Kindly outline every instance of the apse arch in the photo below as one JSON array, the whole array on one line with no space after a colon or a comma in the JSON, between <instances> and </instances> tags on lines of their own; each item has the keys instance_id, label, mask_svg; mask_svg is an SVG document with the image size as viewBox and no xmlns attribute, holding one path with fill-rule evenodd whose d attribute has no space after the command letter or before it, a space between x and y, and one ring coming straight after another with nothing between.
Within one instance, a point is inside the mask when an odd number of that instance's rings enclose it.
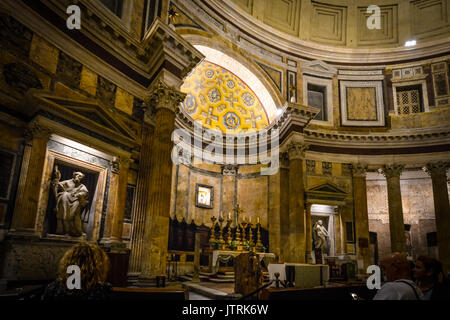
<instances>
[{"instance_id":1,"label":"apse arch","mask_svg":"<svg viewBox=\"0 0 450 320\"><path fill-rule=\"evenodd\" d=\"M286 99L282 95L277 87L267 75L255 62L243 55L237 50L230 48L225 43L220 43L210 38L204 36L192 34L184 34L183 37L205 56L205 60L209 61L225 68L239 77L253 90L260 100L268 115L270 126L280 114L286 103Z\"/></svg>"}]
</instances>

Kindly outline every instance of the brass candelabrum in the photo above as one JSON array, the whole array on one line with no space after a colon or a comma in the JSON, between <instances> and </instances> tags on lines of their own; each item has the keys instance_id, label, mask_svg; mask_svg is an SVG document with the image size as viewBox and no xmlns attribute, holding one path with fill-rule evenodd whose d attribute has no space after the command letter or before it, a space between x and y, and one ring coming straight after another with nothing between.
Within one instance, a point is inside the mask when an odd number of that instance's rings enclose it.
<instances>
[{"instance_id":1,"label":"brass candelabrum","mask_svg":"<svg viewBox=\"0 0 450 320\"><path fill-rule=\"evenodd\" d=\"M211 231L210 242L209 240L210 244L211 244L215 242L215 221L217 220L213 215L211 218L212 224Z\"/></svg>"},{"instance_id":2,"label":"brass candelabrum","mask_svg":"<svg viewBox=\"0 0 450 320\"><path fill-rule=\"evenodd\" d=\"M223 226L222 228L223 222L224 220L222 216L219 216L219 220L218 218L219 224L219 238L217 242L219 243L219 249L223 250L225 245L225 242L223 238Z\"/></svg>"},{"instance_id":3,"label":"brass candelabrum","mask_svg":"<svg viewBox=\"0 0 450 320\"><path fill-rule=\"evenodd\" d=\"M232 219L229 217L227 220L228 231L227 234L227 240L226 242L227 246L231 246L232 241L232 237L231 226Z\"/></svg>"},{"instance_id":4,"label":"brass candelabrum","mask_svg":"<svg viewBox=\"0 0 450 320\"><path fill-rule=\"evenodd\" d=\"M241 245L244 245L245 246L247 236L246 235L246 228L248 224L245 221L241 223L242 229L243 229L241 237Z\"/></svg>"},{"instance_id":5,"label":"brass candelabrum","mask_svg":"<svg viewBox=\"0 0 450 320\"><path fill-rule=\"evenodd\" d=\"M263 252L265 248L264 247L261 240L261 236L260 229L261 225L258 220L258 223L256 224L257 228L257 235L256 246L256 250L260 252Z\"/></svg>"}]
</instances>

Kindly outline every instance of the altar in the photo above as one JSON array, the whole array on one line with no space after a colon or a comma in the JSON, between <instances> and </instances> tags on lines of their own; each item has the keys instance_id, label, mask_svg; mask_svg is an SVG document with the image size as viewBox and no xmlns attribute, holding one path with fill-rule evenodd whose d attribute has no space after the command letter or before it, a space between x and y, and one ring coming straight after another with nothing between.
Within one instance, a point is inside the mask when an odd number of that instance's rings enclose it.
<instances>
[{"instance_id":1,"label":"altar","mask_svg":"<svg viewBox=\"0 0 450 320\"><path fill-rule=\"evenodd\" d=\"M222 250L213 250L211 255L211 259L210 264L212 267L213 271L217 271L219 267L221 262L224 263L228 263L235 259L234 258L243 253L247 253L250 251L244 251ZM266 268L270 263L274 263L276 260L276 256L274 253L254 252L259 258L260 262L263 261Z\"/></svg>"}]
</instances>

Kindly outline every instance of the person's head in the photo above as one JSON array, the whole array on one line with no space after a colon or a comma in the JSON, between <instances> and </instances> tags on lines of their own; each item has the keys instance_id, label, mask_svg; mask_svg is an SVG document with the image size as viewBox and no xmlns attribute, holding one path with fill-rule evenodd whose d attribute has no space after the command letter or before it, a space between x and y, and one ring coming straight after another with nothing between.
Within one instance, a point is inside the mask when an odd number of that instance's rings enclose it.
<instances>
[{"instance_id":1,"label":"person's head","mask_svg":"<svg viewBox=\"0 0 450 320\"><path fill-rule=\"evenodd\" d=\"M74 246L67 251L62 258L59 265L58 279L65 285L70 274L67 273L67 268L71 265L75 265L80 268L81 276L81 290L88 292L97 284L103 284L106 280L109 268L109 259L105 251L98 246L99 245L83 242Z\"/></svg>"},{"instance_id":2,"label":"person's head","mask_svg":"<svg viewBox=\"0 0 450 320\"><path fill-rule=\"evenodd\" d=\"M429 281L430 282L436 282L440 281L443 273L442 268L442 264L437 260L433 258L424 256L419 256L416 261L414 266L413 273L415 280L423 282Z\"/></svg>"},{"instance_id":3,"label":"person's head","mask_svg":"<svg viewBox=\"0 0 450 320\"><path fill-rule=\"evenodd\" d=\"M318 220L317 224L318 222L318 225L322 226L323 222L322 224L322 220Z\"/></svg>"},{"instance_id":4,"label":"person's head","mask_svg":"<svg viewBox=\"0 0 450 320\"><path fill-rule=\"evenodd\" d=\"M85 176L83 173L79 172L74 172L73 175L73 181L76 183L80 183L81 181Z\"/></svg>"},{"instance_id":5,"label":"person's head","mask_svg":"<svg viewBox=\"0 0 450 320\"><path fill-rule=\"evenodd\" d=\"M380 266L386 281L393 281L401 279L411 279L410 268L410 264L407 259L405 254L397 253L393 253L383 258L380 262Z\"/></svg>"}]
</instances>

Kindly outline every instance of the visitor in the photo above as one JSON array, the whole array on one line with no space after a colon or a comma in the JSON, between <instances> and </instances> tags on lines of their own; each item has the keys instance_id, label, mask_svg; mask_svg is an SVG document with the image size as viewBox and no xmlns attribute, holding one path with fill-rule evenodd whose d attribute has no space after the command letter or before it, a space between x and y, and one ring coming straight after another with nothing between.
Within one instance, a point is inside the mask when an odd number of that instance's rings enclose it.
<instances>
[{"instance_id":1,"label":"visitor","mask_svg":"<svg viewBox=\"0 0 450 320\"><path fill-rule=\"evenodd\" d=\"M394 253L383 258L380 263L381 269L384 279L386 282L378 291L372 300L423 300L423 294L419 288L411 279L411 274L410 263L404 254Z\"/></svg>"},{"instance_id":2,"label":"visitor","mask_svg":"<svg viewBox=\"0 0 450 320\"><path fill-rule=\"evenodd\" d=\"M414 278L424 295L424 300L450 300L450 287L449 282L446 278L443 271L442 264L437 260L433 258L424 256L421 256L416 259L414 270L413 268Z\"/></svg>"},{"instance_id":3,"label":"visitor","mask_svg":"<svg viewBox=\"0 0 450 320\"><path fill-rule=\"evenodd\" d=\"M107 255L104 250L97 245L84 242L75 245L66 252L60 261L57 280L51 283L47 286L41 300L99 300L108 299L112 290L112 286L106 282L106 279L109 268L109 260ZM68 267L74 265L80 268L81 289L69 288L66 280L74 273L68 272Z\"/></svg>"}]
</instances>

